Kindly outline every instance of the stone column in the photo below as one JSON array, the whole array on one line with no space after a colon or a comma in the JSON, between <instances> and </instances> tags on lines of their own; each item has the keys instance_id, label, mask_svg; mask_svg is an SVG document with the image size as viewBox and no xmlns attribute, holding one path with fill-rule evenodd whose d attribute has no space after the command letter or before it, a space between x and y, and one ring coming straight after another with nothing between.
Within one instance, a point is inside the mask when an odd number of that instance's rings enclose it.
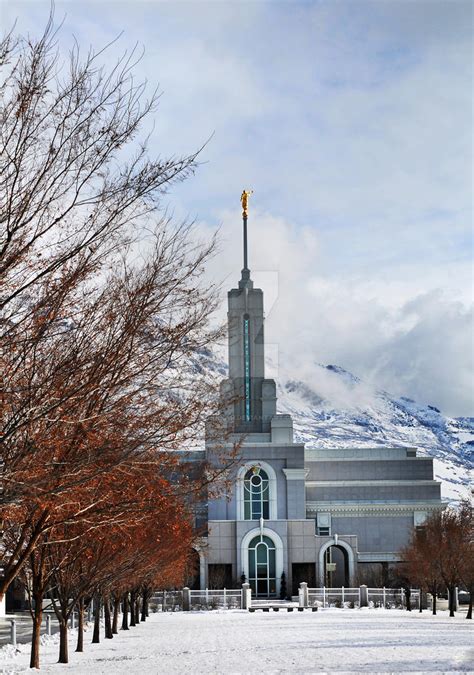
<instances>
[{"instance_id":1,"label":"stone column","mask_svg":"<svg viewBox=\"0 0 474 675\"><path fill-rule=\"evenodd\" d=\"M250 584L246 583L244 583L243 585L242 583L241 600L241 608L244 609L249 609L251 606L251 593Z\"/></svg>"},{"instance_id":2,"label":"stone column","mask_svg":"<svg viewBox=\"0 0 474 675\"><path fill-rule=\"evenodd\" d=\"M308 607L309 605L308 588L307 582L301 582L300 585L301 592L299 596L300 598L300 603L303 602L302 606L304 607Z\"/></svg>"}]
</instances>

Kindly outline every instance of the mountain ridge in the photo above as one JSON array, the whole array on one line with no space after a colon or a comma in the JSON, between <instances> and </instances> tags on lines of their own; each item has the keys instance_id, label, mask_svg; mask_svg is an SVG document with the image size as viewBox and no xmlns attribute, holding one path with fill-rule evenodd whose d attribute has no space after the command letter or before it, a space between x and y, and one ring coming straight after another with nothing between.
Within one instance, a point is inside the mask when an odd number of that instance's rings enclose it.
<instances>
[{"instance_id":1,"label":"mountain ridge","mask_svg":"<svg viewBox=\"0 0 474 675\"><path fill-rule=\"evenodd\" d=\"M370 387L362 380L340 366L316 364L311 372L312 383L285 376L284 370L279 372L279 411L291 414L294 421L295 439L306 444L307 448L342 447L380 447L399 446L417 448L420 456L428 455L434 458L435 477L443 482L442 497L449 501L456 501L468 495L472 485L474 437L474 417L451 418L443 415L437 407L429 404L420 404L406 396L395 397L384 390Z\"/></svg>"}]
</instances>

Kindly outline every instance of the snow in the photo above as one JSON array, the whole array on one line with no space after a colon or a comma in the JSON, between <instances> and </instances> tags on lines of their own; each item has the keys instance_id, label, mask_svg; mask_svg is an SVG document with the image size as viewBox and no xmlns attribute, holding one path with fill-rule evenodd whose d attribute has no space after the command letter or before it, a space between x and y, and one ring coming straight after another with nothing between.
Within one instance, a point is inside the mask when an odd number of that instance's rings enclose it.
<instances>
[{"instance_id":1,"label":"snow","mask_svg":"<svg viewBox=\"0 0 474 675\"><path fill-rule=\"evenodd\" d=\"M110 674L196 673L377 672L466 672L474 670L474 622L465 620L463 611L451 619L445 611L434 617L427 613L378 609L344 610L332 608L316 612L256 612L234 611L157 613L128 632L121 631L113 640L104 640L98 645L89 644L91 631L85 636L85 653L74 653L74 631L71 631L70 665L57 665L57 636L49 638L41 653L41 673ZM11 647L0 650L0 668L2 673L19 673L28 670L28 646L22 646L15 656Z\"/></svg>"},{"instance_id":2,"label":"snow","mask_svg":"<svg viewBox=\"0 0 474 675\"><path fill-rule=\"evenodd\" d=\"M296 441L305 443L307 448L326 448L403 447L418 448L418 456L429 455L435 459L435 478L442 481L442 499L454 502L469 495L473 479L473 456L474 418L447 418L434 406L420 404L405 397L393 397L385 391L374 389L358 378L336 366L319 366L311 370L314 379L310 382L295 380L284 369L280 367L278 393L280 411L293 415Z\"/></svg>"}]
</instances>

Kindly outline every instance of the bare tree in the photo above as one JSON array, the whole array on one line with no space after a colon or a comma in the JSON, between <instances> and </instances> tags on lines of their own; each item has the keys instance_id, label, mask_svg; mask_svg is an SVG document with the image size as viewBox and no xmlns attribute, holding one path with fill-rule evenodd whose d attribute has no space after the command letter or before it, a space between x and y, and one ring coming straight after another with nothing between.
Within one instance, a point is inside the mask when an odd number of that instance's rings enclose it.
<instances>
[{"instance_id":1,"label":"bare tree","mask_svg":"<svg viewBox=\"0 0 474 675\"><path fill-rule=\"evenodd\" d=\"M51 20L40 40L3 41L0 88L0 149L5 160L0 168L1 392L1 518L4 535L4 577L0 584L1 597L45 533L54 528L74 526L87 519L91 510L104 501L94 482L131 459L145 472L151 469L146 453L154 453L153 469L166 478L179 469L183 494L191 484L175 451L196 444L204 421L213 411L215 389L213 379L201 376L208 347L221 334L209 327L209 316L216 304L215 289L202 283L202 270L214 247L214 242L196 243L190 225L173 223L160 212L162 194L176 181L185 178L196 166L196 153L183 158L149 159L146 138L138 141L144 120L156 107L158 97L144 98L145 85L134 80L135 55L123 55L109 71L99 65L101 53L88 53L83 60L76 45L65 64L54 47L55 34ZM191 489L201 490L213 476L204 472Z\"/></svg>"}]
</instances>

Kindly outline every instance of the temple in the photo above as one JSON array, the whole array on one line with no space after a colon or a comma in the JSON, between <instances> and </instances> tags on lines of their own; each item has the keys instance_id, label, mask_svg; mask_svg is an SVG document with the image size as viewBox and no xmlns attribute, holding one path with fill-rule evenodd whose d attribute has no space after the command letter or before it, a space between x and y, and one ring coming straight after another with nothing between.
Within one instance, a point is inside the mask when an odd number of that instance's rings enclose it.
<instances>
[{"instance_id":1,"label":"temple","mask_svg":"<svg viewBox=\"0 0 474 675\"><path fill-rule=\"evenodd\" d=\"M228 377L221 385L224 409L218 424L206 438L206 453L211 462L219 443L240 444L239 462L230 475L231 489L229 493L208 501L202 514L208 530L199 547L200 569L195 585L202 588L233 587L245 578L256 597L279 597L283 572L288 595L296 594L299 583L304 580L311 586L352 586L357 584L382 585L389 583L390 569L398 559L398 552L407 542L413 527L420 527L431 510L441 507L440 483L433 479L433 459L418 456L415 448L397 447L306 449L302 443L295 442L291 415L277 413L276 382L265 377L264 301L262 289L254 288L247 260L247 203L246 199L243 214L244 236L244 264L238 286L228 291ZM216 438L215 428L221 430L222 438Z\"/></svg>"}]
</instances>

